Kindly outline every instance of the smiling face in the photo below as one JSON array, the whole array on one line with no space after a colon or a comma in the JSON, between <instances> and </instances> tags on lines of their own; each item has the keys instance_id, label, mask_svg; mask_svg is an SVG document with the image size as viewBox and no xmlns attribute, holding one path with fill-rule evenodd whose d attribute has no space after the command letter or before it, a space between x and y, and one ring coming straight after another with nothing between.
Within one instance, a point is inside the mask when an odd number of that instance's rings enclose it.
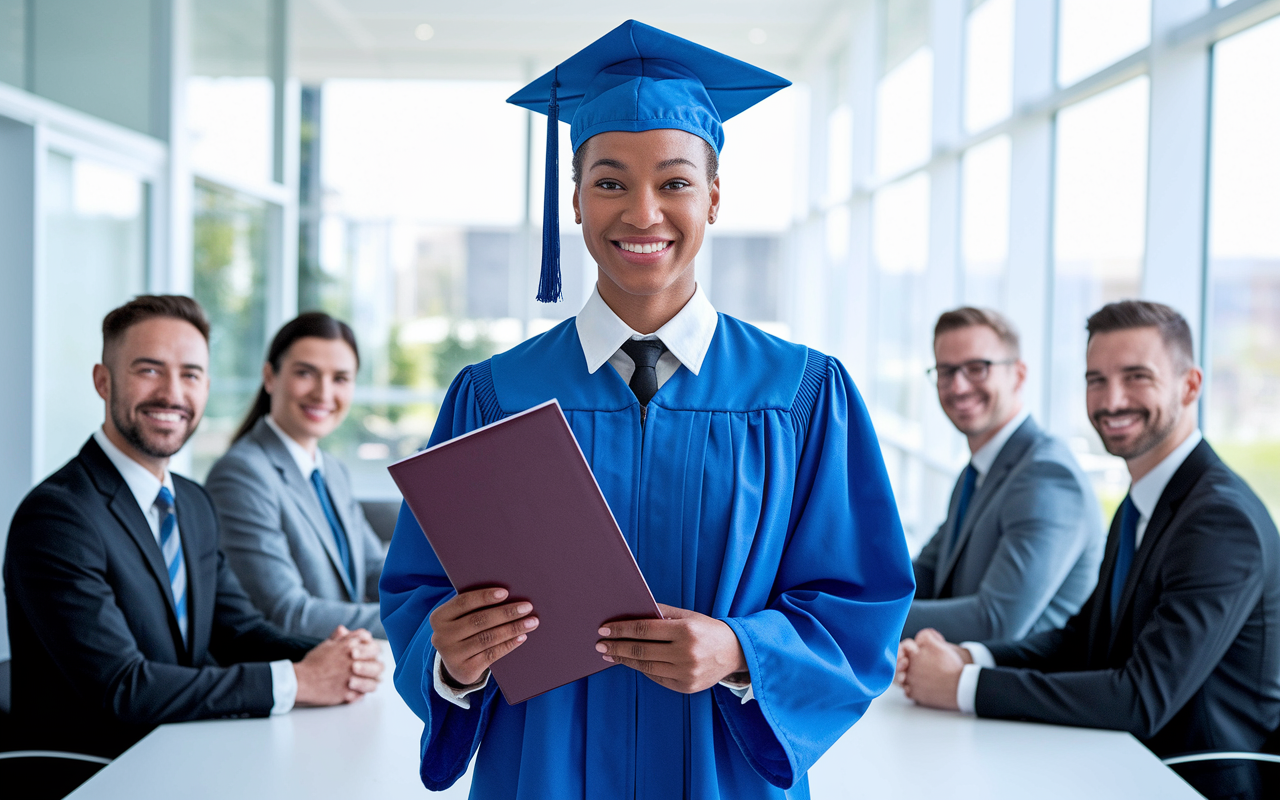
<instances>
[{"instance_id":1,"label":"smiling face","mask_svg":"<svg viewBox=\"0 0 1280 800\"><path fill-rule=\"evenodd\" d=\"M271 398L271 418L292 438L313 454L318 441L336 429L348 412L354 391L358 362L352 347L341 339L328 339L308 336L297 339L282 355L278 372L268 363L263 366L263 386Z\"/></svg>"},{"instance_id":2,"label":"smiling face","mask_svg":"<svg viewBox=\"0 0 1280 800\"><path fill-rule=\"evenodd\" d=\"M119 341L110 346L102 364L94 366L95 388L106 403L108 411L104 429L111 441L140 463L162 476L169 457L176 453L194 432L202 416L208 397L208 345L202 334L190 322L170 317L155 317L135 324L126 330Z\"/></svg>"},{"instance_id":3,"label":"smiling face","mask_svg":"<svg viewBox=\"0 0 1280 800\"><path fill-rule=\"evenodd\" d=\"M1184 441L1197 424L1194 405L1199 396L1203 374L1198 368L1173 355L1156 327L1141 327L1096 334L1090 340L1087 351L1086 400L1089 418L1109 453L1126 459L1132 479L1139 479Z\"/></svg>"},{"instance_id":4,"label":"smiling face","mask_svg":"<svg viewBox=\"0 0 1280 800\"><path fill-rule=\"evenodd\" d=\"M1019 360L1005 364L1013 355L994 330L988 326L975 324L947 331L936 337L934 344L935 356L939 371L937 390L941 406L956 428L968 437L971 451L977 451L1022 409L1021 389L1026 377L1026 365ZM948 367L954 368L975 361L992 361L985 381L971 381L962 370L957 370L949 380L940 375Z\"/></svg>"},{"instance_id":5,"label":"smiling face","mask_svg":"<svg viewBox=\"0 0 1280 800\"><path fill-rule=\"evenodd\" d=\"M580 219L587 248L598 265L600 295L619 314L621 308L655 299L681 308L694 291L693 259L701 247L706 225L716 217L719 201L719 178L708 183L706 145L701 138L681 130L661 129L641 132L613 131L596 135L580 146L586 149L580 186L574 190L573 206Z\"/></svg>"}]
</instances>

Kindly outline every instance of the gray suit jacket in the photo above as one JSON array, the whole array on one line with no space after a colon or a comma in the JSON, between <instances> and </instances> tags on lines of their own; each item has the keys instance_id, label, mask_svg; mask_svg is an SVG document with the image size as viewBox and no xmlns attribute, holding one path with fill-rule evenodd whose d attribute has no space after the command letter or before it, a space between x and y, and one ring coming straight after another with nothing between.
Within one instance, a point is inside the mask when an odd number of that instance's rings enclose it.
<instances>
[{"instance_id":1,"label":"gray suit jacket","mask_svg":"<svg viewBox=\"0 0 1280 800\"><path fill-rule=\"evenodd\" d=\"M352 629L362 627L385 639L377 598L377 586L384 559L383 548L352 495L346 467L333 457L325 457L325 477L337 514L348 536L354 575L353 587L342 569L333 535L312 484L303 477L289 451L263 419L213 466L206 483L221 522L221 549L255 605L274 623L289 633L325 637L340 623Z\"/></svg>"},{"instance_id":2,"label":"gray suit jacket","mask_svg":"<svg viewBox=\"0 0 1280 800\"><path fill-rule=\"evenodd\" d=\"M954 546L950 543L961 489L959 480L953 492L948 517L914 562L917 592L904 629L904 636L914 636L921 628L934 627L950 641L1021 638L1033 632L1059 628L1080 608L1094 588L1105 542L1100 511L1089 482L1063 442L1041 430L1029 417L1006 442L979 488L975 490Z\"/></svg>"}]
</instances>

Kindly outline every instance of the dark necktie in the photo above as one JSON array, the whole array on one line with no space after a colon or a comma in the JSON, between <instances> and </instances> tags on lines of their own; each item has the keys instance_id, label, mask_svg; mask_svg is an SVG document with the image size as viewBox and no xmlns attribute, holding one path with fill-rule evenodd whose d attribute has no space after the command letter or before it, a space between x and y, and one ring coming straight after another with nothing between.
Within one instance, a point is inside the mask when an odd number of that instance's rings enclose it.
<instances>
[{"instance_id":1,"label":"dark necktie","mask_svg":"<svg viewBox=\"0 0 1280 800\"><path fill-rule=\"evenodd\" d=\"M959 537L970 500L976 485L977 471L971 462L966 468L963 474L960 495L957 507L956 518L951 537L951 547L954 549Z\"/></svg>"},{"instance_id":2,"label":"dark necktie","mask_svg":"<svg viewBox=\"0 0 1280 800\"><path fill-rule=\"evenodd\" d=\"M667 347L659 340L642 340L630 339L622 344L621 348L636 365L629 386L642 406L646 406L658 389L656 370L656 364Z\"/></svg>"},{"instance_id":3,"label":"dark necktie","mask_svg":"<svg viewBox=\"0 0 1280 800\"><path fill-rule=\"evenodd\" d=\"M1110 593L1110 603L1112 624L1115 624L1120 600L1132 563L1136 547L1136 530L1140 515L1130 496L1126 496L1119 509L1120 521L1120 535Z\"/></svg>"},{"instance_id":4,"label":"dark necktie","mask_svg":"<svg viewBox=\"0 0 1280 800\"><path fill-rule=\"evenodd\" d=\"M311 474L311 482L318 496L320 503L331 529L336 545L340 561L343 565L347 587L354 592L354 583L352 576L349 546L344 529L336 514L332 501L322 474L319 469L314 469Z\"/></svg>"}]
</instances>

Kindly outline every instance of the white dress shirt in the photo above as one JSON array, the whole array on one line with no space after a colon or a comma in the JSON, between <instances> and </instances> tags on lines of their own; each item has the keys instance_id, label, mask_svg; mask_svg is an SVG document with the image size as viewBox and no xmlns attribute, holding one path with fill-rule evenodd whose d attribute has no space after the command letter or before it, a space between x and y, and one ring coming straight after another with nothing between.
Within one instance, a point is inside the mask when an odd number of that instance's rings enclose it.
<instances>
[{"instance_id":1,"label":"white dress shirt","mask_svg":"<svg viewBox=\"0 0 1280 800\"><path fill-rule=\"evenodd\" d=\"M171 474L166 470L163 481L157 479L153 473L120 450L106 435L103 428L94 431L93 437L115 467L133 494L159 547L161 519L155 501L163 485L175 496L175 534L181 535L176 523L176 495ZM294 706L297 692L297 679L290 660L270 661L273 699L272 715L287 713Z\"/></svg>"},{"instance_id":2,"label":"white dress shirt","mask_svg":"<svg viewBox=\"0 0 1280 800\"><path fill-rule=\"evenodd\" d=\"M972 454L970 462L977 473L974 491L981 487L986 477L1002 449L1015 432L1029 416L1029 411L1023 408L1007 423L999 429L994 437Z\"/></svg>"},{"instance_id":3,"label":"white dress shirt","mask_svg":"<svg viewBox=\"0 0 1280 800\"><path fill-rule=\"evenodd\" d=\"M719 316L700 287L696 285L694 295L674 317L652 334L644 335L633 330L606 304L595 288L574 322L589 372L593 374L608 362L628 384L635 369L634 361L620 347L629 339L646 340L659 340L668 348L660 357L655 369L659 388L682 366L697 375L714 336ZM433 686L439 695L459 707L470 708L469 694L484 688L488 680L488 673L477 683L456 690L444 682L442 660L437 652L434 662ZM720 681L745 703L755 698L751 684Z\"/></svg>"},{"instance_id":4,"label":"white dress shirt","mask_svg":"<svg viewBox=\"0 0 1280 800\"><path fill-rule=\"evenodd\" d=\"M1159 499L1173 475L1203 438L1201 431L1197 428L1176 448L1148 473L1131 485L1129 495L1140 515L1136 528L1135 551L1140 546L1152 514ZM981 668L994 668L996 663L989 649L983 644L976 642L963 642L960 646L965 648L971 655L973 663L964 665L957 689L956 703L961 712L974 713L978 680Z\"/></svg>"},{"instance_id":5,"label":"white dress shirt","mask_svg":"<svg viewBox=\"0 0 1280 800\"><path fill-rule=\"evenodd\" d=\"M312 472L320 470L322 478L326 475L323 464L323 455L317 446L313 456L281 428L269 414L263 418L267 425L280 439L295 462L303 478L310 482Z\"/></svg>"}]
</instances>

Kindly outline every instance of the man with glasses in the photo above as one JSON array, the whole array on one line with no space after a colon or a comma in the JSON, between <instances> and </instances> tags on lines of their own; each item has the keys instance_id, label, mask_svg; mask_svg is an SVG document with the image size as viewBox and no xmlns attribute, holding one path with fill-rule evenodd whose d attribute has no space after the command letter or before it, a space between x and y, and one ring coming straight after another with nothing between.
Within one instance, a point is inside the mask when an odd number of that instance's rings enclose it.
<instances>
[{"instance_id":1,"label":"man with glasses","mask_svg":"<svg viewBox=\"0 0 1280 800\"><path fill-rule=\"evenodd\" d=\"M953 489L947 518L914 562L917 591L902 636L912 637L925 628L935 628L949 640L1018 639L1034 632L1059 628L1080 607L1094 587L1104 541L1099 510L1089 483L1063 442L1041 430L1023 407L1022 391L1028 369L1019 356L1019 336L1007 320L992 310L965 307L943 313L935 325L935 366L928 371L936 383L940 405L955 427L966 436L972 458Z\"/></svg>"},{"instance_id":2,"label":"man with glasses","mask_svg":"<svg viewBox=\"0 0 1280 800\"><path fill-rule=\"evenodd\" d=\"M1106 305L1088 319L1086 402L1089 418L1108 452L1125 460L1132 484L1114 519L1095 592L1065 626L1021 640L950 643L931 630L901 645L897 680L916 703L990 717L1128 731L1161 758L1217 751L1220 757L1180 764L1176 770L1203 795L1220 800L1268 797L1254 762L1224 756L1274 750L1280 713L1280 535L1261 499L1216 455L1198 428L1198 406L1205 376L1195 361L1190 325L1174 308L1154 302L1126 300Z\"/></svg>"}]
</instances>

